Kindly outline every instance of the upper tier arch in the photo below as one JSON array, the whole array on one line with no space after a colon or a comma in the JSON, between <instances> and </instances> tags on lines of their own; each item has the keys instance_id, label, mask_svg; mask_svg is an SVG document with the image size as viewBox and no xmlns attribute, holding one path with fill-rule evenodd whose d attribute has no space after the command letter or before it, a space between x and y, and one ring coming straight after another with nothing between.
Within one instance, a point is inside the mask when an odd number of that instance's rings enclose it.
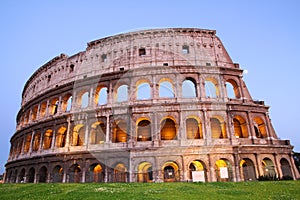
<instances>
[{"instance_id":1,"label":"upper tier arch","mask_svg":"<svg viewBox=\"0 0 300 200\"><path fill-rule=\"evenodd\" d=\"M233 63L221 41L216 35L216 31L203 29L191 28L167 28L163 29L152 29L118 34L89 42L85 51L69 56L62 54L52 59L37 70L29 79L26 83L22 95L22 106L37 96L41 95L47 91L55 88L63 84L71 83L84 78L118 71L145 67L168 66L180 66L184 65L201 66L226 67L231 68L239 68L239 66Z\"/></svg>"}]
</instances>

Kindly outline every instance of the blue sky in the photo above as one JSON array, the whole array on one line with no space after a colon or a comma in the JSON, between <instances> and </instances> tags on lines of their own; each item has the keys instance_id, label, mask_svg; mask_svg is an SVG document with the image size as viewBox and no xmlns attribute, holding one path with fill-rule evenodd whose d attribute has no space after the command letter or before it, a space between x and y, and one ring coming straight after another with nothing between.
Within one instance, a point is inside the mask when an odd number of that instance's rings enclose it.
<instances>
[{"instance_id":1,"label":"blue sky","mask_svg":"<svg viewBox=\"0 0 300 200\"><path fill-rule=\"evenodd\" d=\"M105 1L89 0L85 1L73 0L18 1L12 0L0 0L0 19L1 31L0 44L1 72L2 76L0 80L1 94L0 113L1 125L0 156L0 173L4 173L4 165L7 161L10 146L9 141L15 130L15 117L20 108L21 96L23 87L28 78L42 65L61 53L72 55L80 51L84 51L88 42L107 36L143 28L166 27L192 27L215 30L235 63L239 63L241 68L249 70L244 79L253 98L263 100L270 106L270 116L278 136L283 139L290 139L295 151L300 151L300 127L298 123L300 107L300 86L299 82L300 63L299 59L300 35L300 1L294 0L277 1L267 0L216 0L212 1L194 0L178 1L174 0L128 1Z\"/></svg>"}]
</instances>

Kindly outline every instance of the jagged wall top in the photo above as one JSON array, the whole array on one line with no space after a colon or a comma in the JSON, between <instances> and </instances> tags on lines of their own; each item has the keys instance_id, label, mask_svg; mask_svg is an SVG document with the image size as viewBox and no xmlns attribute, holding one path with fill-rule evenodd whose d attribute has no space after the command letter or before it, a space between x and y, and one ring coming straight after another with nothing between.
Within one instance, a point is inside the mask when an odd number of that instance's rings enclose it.
<instances>
[{"instance_id":1,"label":"jagged wall top","mask_svg":"<svg viewBox=\"0 0 300 200\"><path fill-rule=\"evenodd\" d=\"M162 66L165 62L172 66L182 66L186 65L201 66L205 66L208 62L211 67L222 67L239 68L232 61L221 41L216 35L216 30L209 30L193 28L165 28L163 29L151 29L118 34L89 42L85 51L76 54L69 57L65 54L61 54L40 67L29 79L26 83L22 95L22 106L36 96L41 95L48 90L53 89L58 86L64 84L80 79L84 76L93 76L99 74L115 72L121 67L126 70L136 68ZM188 46L190 52L184 56L181 51L183 46ZM143 47L147 52L145 56L139 56L138 49ZM100 61L103 55L107 56L107 62ZM70 73L70 66L74 66L74 72Z\"/></svg>"}]
</instances>

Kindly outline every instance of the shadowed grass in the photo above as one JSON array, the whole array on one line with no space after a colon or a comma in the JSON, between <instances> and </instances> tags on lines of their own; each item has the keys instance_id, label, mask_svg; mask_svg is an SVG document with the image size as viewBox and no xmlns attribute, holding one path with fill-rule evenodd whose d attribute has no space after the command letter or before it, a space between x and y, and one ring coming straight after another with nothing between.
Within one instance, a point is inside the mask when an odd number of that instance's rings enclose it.
<instances>
[{"instance_id":1,"label":"shadowed grass","mask_svg":"<svg viewBox=\"0 0 300 200\"><path fill-rule=\"evenodd\" d=\"M276 181L272 182L267 181L265 182L250 182L228 183L215 182L213 183L88 183L58 184L4 184L0 185L0 200L13 200L40 199L45 200L49 199L64 200L72 199L76 200L83 199L140 199L190 199L188 200L197 199L273 199L282 199L286 200L291 199L300 199L300 181Z\"/></svg>"}]
</instances>

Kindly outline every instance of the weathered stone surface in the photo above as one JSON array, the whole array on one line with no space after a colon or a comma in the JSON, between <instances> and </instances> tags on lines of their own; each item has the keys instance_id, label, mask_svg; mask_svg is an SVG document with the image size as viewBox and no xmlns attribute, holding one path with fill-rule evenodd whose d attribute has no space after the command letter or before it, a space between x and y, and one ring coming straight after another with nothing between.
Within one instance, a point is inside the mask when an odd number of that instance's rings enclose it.
<instances>
[{"instance_id":1,"label":"weathered stone surface","mask_svg":"<svg viewBox=\"0 0 300 200\"><path fill-rule=\"evenodd\" d=\"M254 180L261 176L291 177L295 179L299 177L292 158L292 147L288 141L278 139L268 115L268 108L263 101L256 101L252 99L243 80L243 71L238 64L233 63L222 43L215 31L192 28L168 28L125 33L89 42L86 51L70 56L62 54L54 58L37 70L26 83L22 96L22 106L17 116L17 129L11 140L11 149L6 168L5 182L147 182L192 181L192 171L199 171L205 181L241 181Z\"/></svg>"}]
</instances>

